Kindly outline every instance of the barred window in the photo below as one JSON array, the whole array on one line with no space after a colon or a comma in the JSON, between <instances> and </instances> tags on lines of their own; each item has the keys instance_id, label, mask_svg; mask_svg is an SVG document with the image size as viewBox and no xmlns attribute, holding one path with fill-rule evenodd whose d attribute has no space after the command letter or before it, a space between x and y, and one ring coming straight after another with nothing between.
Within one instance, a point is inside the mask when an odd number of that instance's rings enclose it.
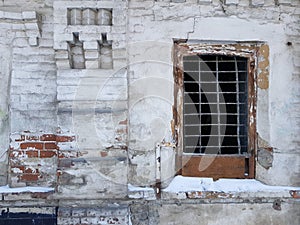
<instances>
[{"instance_id":1,"label":"barred window","mask_svg":"<svg viewBox=\"0 0 300 225\"><path fill-rule=\"evenodd\" d=\"M186 43L185 40L179 40L174 47L174 70L175 88L174 111L174 123L177 128L174 136L177 141L176 160L176 168L179 174L186 176L197 176L219 178L254 178L256 142L256 109L255 68L255 61L257 50L259 46L253 43L239 44L207 44Z\"/></svg>"},{"instance_id":2,"label":"barred window","mask_svg":"<svg viewBox=\"0 0 300 225\"><path fill-rule=\"evenodd\" d=\"M184 80L184 152L196 154L202 153L207 154L242 154L247 152L247 119L248 115L247 110L248 107L247 102L248 97L247 90L247 59L233 56L203 55L199 56L186 56L183 58Z\"/></svg>"}]
</instances>

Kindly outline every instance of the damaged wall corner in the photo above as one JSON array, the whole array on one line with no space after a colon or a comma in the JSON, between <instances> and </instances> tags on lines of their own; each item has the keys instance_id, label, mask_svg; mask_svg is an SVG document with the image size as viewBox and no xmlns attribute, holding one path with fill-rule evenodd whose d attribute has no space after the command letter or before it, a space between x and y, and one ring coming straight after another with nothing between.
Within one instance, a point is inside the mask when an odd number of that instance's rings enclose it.
<instances>
[{"instance_id":1,"label":"damaged wall corner","mask_svg":"<svg viewBox=\"0 0 300 225\"><path fill-rule=\"evenodd\" d=\"M273 164L273 148L264 140L258 135L258 141L257 158L257 162L263 167L268 170Z\"/></svg>"}]
</instances>

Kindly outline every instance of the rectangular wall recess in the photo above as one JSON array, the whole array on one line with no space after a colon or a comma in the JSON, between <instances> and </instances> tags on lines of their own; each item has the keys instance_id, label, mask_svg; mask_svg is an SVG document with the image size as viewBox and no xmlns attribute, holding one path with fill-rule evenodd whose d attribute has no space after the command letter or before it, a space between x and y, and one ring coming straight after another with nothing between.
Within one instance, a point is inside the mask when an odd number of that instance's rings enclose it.
<instances>
[{"instance_id":1,"label":"rectangular wall recess","mask_svg":"<svg viewBox=\"0 0 300 225\"><path fill-rule=\"evenodd\" d=\"M112 24L112 9L110 8L98 8L100 9L94 8L69 8L67 13L68 25L96 25L111 26Z\"/></svg>"}]
</instances>

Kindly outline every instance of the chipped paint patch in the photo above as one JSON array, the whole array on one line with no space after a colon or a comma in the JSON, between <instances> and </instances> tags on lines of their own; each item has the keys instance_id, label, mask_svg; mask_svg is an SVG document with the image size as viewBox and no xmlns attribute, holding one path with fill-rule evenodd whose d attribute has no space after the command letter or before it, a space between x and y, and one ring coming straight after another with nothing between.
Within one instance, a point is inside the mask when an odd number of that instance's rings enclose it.
<instances>
[{"instance_id":1,"label":"chipped paint patch","mask_svg":"<svg viewBox=\"0 0 300 225\"><path fill-rule=\"evenodd\" d=\"M258 87L262 89L268 89L269 87L269 46L267 45L263 45L259 48L258 55L258 77L257 79Z\"/></svg>"}]
</instances>

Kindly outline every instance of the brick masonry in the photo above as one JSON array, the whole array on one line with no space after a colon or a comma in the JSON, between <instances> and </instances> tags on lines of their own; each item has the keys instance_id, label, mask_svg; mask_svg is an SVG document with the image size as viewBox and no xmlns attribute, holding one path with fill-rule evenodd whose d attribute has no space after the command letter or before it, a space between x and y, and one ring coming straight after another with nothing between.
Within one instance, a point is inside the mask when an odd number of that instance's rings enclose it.
<instances>
[{"instance_id":1,"label":"brick masonry","mask_svg":"<svg viewBox=\"0 0 300 225\"><path fill-rule=\"evenodd\" d=\"M174 39L226 41L262 41L268 43L269 49L261 53L266 60L258 59L260 74L258 86L258 133L264 144L258 143L260 150L255 178L271 185L288 185L299 186L299 129L295 124L299 123L298 87L300 70L300 45L299 38L300 6L297 0L175 0L157 1L151 0L107 1L103 0L75 1L60 0L14 1L0 1L0 36L1 58L0 85L1 90L0 103L0 184L15 187L52 187L55 191L47 193L2 193L1 205L5 210L57 215L57 224L190 224L202 224L215 223L216 219L227 224L240 224L244 223L269 224L276 220L278 224L292 224L300 219L297 211L299 204L289 195L264 194L258 197L245 195L237 200L233 195L199 192L163 194L163 200L158 198L153 188L157 178L155 146L161 142L161 173L164 188L175 174L174 146L172 134L173 74L172 48ZM148 187L147 191L141 190L129 191L128 183L141 187ZM265 71L261 71L261 64L269 65ZM281 207L274 208L276 202L282 202ZM266 152L265 145L273 151Z\"/></svg>"},{"instance_id":2,"label":"brick masonry","mask_svg":"<svg viewBox=\"0 0 300 225\"><path fill-rule=\"evenodd\" d=\"M78 153L76 149L72 149L72 145L76 140L75 135L69 135L43 134L24 132L24 133L11 135L11 142L9 155L11 187L26 186L38 186L55 187L57 183L58 167L59 161L66 158L77 157ZM63 144L65 148L60 150L59 146Z\"/></svg>"}]
</instances>

